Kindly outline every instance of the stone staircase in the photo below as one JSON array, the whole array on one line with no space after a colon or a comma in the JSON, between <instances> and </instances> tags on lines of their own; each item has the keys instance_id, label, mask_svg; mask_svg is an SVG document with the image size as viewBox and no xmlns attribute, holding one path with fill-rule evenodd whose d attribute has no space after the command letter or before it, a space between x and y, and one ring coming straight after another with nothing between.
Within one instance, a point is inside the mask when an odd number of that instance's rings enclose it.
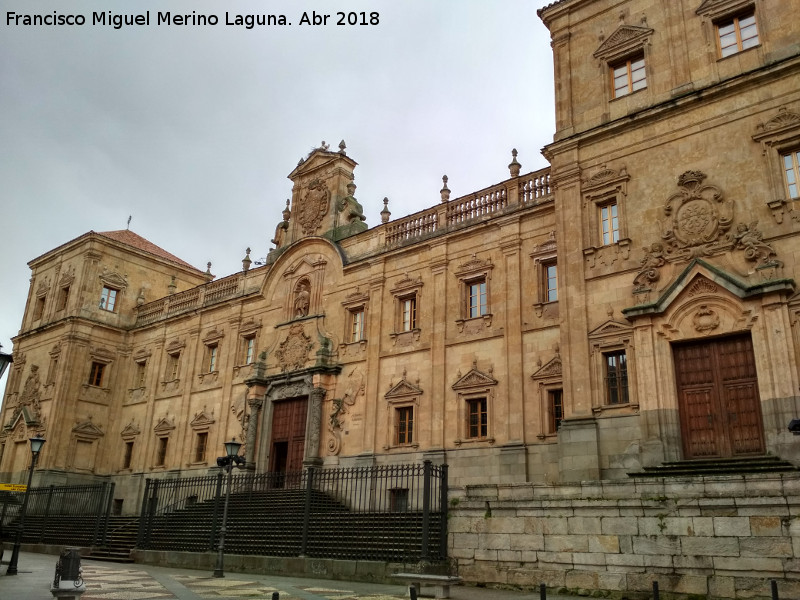
<instances>
[{"instance_id":1,"label":"stone staircase","mask_svg":"<svg viewBox=\"0 0 800 600\"><path fill-rule=\"evenodd\" d=\"M763 473L795 472L800 470L797 466L774 455L763 455L760 456L718 459L707 459L666 462L654 467L644 467L644 471L628 473L628 477L639 478L666 477L690 477L728 475L741 475Z\"/></svg>"}]
</instances>

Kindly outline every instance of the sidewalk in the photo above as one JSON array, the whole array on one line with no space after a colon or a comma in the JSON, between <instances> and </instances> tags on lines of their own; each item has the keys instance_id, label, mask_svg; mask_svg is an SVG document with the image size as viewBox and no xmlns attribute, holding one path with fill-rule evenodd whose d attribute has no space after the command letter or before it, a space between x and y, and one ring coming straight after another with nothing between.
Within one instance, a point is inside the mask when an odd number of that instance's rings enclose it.
<instances>
[{"instance_id":1,"label":"sidewalk","mask_svg":"<svg viewBox=\"0 0 800 600\"><path fill-rule=\"evenodd\" d=\"M278 592L280 600L402 600L407 596L403 584L391 585L284 577L253 574L229 573L223 578L213 578L209 572L167 568L135 564L119 564L83 559L82 566L86 590L81 600L214 600L271 599L273 592ZM58 556L21 552L19 558L17 576L6 576L7 562L0 569L0 597L4 600L52 600L50 589ZM522 592L463 586L451 587L452 600L540 600L539 591ZM548 592L547 600L584 600L574 596L554 595Z\"/></svg>"}]
</instances>

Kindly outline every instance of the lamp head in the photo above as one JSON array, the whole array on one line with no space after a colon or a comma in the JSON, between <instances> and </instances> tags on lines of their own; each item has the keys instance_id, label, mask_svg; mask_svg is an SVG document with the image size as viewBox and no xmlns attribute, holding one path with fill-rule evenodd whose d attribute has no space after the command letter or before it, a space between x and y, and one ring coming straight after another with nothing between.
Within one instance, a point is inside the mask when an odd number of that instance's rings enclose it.
<instances>
[{"instance_id":1,"label":"lamp head","mask_svg":"<svg viewBox=\"0 0 800 600\"><path fill-rule=\"evenodd\" d=\"M38 433L35 437L29 438L31 445L31 450L34 455L38 455L40 451L46 440L46 439L42 437Z\"/></svg>"},{"instance_id":2,"label":"lamp head","mask_svg":"<svg viewBox=\"0 0 800 600\"><path fill-rule=\"evenodd\" d=\"M242 443L236 441L234 436L231 441L224 443L226 454L229 458L231 458L238 455L240 449L242 445Z\"/></svg>"}]
</instances>

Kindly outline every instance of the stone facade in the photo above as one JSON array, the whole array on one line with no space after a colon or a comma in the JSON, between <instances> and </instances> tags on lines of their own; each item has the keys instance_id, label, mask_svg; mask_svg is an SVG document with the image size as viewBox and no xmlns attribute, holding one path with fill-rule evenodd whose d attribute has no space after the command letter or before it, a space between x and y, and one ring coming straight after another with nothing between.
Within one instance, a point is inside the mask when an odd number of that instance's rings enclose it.
<instances>
[{"instance_id":1,"label":"stone facade","mask_svg":"<svg viewBox=\"0 0 800 600\"><path fill-rule=\"evenodd\" d=\"M114 480L119 511L136 512L146 478L179 477L212 473L223 441L238 437L251 469L262 471L434 460L450 464L451 486L495 485L494 490L532 489L525 484L563 485L568 496L581 481L610 481L630 497L637 514L635 533L620 500L606 496L604 482L575 516L574 531L516 531L528 522L512 519L491 536L454 528L452 548L463 567L501 572L508 561L553 566L564 586L568 572L622 560L678 561L704 555L697 539L646 538L664 506L645 503L626 475L670 460L775 455L800 464L800 445L785 426L800 414L800 296L796 291L800 210L791 178L800 176L800 45L796 20L800 0L680 0L663 4L644 0L561 0L539 11L553 38L556 132L544 151L552 167L523 175L514 150L506 181L453 199L445 176L436 204L427 210L393 220L385 203L381 224L368 229L356 196L355 167L343 141L336 150L324 144L302 159L290 175L293 185L265 265L256 266L245 251L242 271L217 280L130 232L88 233L31 261L31 288L0 417L0 480L21 481L27 461L27 434L41 431L49 439L36 472L40 484ZM754 573L789 572L797 557L796 511L749 513L737 509L731 515L664 513L707 537L736 538L736 551L713 560L720 588L731 589L724 572L752 563ZM766 558L733 530L751 519L785 519L772 537L788 554ZM642 581L607 568L597 587L638 590ZM604 532L589 520L593 506L610 519ZM631 544L640 544L671 544L672 551L639 551ZM704 587L686 580L686 594Z\"/></svg>"}]
</instances>

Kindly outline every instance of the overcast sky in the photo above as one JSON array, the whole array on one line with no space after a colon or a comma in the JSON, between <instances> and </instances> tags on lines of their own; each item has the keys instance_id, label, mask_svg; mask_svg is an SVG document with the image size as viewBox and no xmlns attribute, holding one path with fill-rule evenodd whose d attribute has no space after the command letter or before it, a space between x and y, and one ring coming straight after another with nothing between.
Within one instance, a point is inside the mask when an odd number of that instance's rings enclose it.
<instances>
[{"instance_id":1,"label":"overcast sky","mask_svg":"<svg viewBox=\"0 0 800 600\"><path fill-rule=\"evenodd\" d=\"M251 246L253 260L265 257L292 185L286 177L301 158L325 139L334 150L344 138L348 155L360 164L355 171L356 194L372 227L379 224L383 197L388 197L393 219L438 204L443 173L454 198L507 179L512 147L518 149L524 172L548 166L539 149L552 140L554 121L552 58L548 32L535 14L548 0L244 0L70 1L0 0L0 242L0 343L8 353L19 330L29 287L28 261L88 231L123 230L132 215L130 229L200 269L209 261L218 278L240 270L246 247ZM10 26L8 13L50 15L84 15L84 26ZM232 21L236 14L283 14L292 25L251 28L225 25L227 11ZM216 15L217 26L156 25L157 11ZM92 25L92 13L141 14L150 10L150 26ZM336 26L338 12L379 13L376 25ZM314 12L331 15L327 26L301 26L301 16Z\"/></svg>"}]
</instances>

